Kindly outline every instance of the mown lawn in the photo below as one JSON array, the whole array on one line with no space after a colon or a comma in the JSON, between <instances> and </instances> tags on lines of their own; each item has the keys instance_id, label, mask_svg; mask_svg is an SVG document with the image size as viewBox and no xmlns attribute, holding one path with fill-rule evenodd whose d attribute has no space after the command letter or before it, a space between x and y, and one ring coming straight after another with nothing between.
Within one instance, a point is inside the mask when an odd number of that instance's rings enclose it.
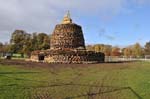
<instances>
[{"instance_id":1,"label":"mown lawn","mask_svg":"<svg viewBox=\"0 0 150 99\"><path fill-rule=\"evenodd\" d=\"M0 64L0 99L150 99L150 62L134 62L130 63L111 63L93 64L87 65L89 64L60 65L54 64L56 65L44 66L32 66L28 65L24 66L20 65L5 65Z\"/></svg>"}]
</instances>

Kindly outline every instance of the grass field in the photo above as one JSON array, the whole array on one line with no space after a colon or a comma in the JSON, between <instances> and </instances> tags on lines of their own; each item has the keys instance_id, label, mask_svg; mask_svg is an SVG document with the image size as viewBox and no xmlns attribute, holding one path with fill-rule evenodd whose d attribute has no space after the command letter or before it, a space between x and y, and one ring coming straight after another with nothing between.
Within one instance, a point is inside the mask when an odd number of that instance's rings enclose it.
<instances>
[{"instance_id":1,"label":"grass field","mask_svg":"<svg viewBox=\"0 0 150 99\"><path fill-rule=\"evenodd\" d=\"M66 65L56 64L48 64L36 63L32 64L24 62L24 63L15 64L15 62L10 63L6 61L4 62L0 62L0 99L150 99L150 62L141 62L119 63L111 63L93 64L87 65L89 64L75 64L71 65L67 64Z\"/></svg>"}]
</instances>

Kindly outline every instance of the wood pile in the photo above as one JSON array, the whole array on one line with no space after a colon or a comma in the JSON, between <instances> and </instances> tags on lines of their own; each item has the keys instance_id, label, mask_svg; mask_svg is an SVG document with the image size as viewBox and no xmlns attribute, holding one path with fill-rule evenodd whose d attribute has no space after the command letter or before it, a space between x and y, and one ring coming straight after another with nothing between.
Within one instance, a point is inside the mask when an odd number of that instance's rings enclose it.
<instances>
[{"instance_id":1,"label":"wood pile","mask_svg":"<svg viewBox=\"0 0 150 99\"><path fill-rule=\"evenodd\" d=\"M83 34L81 26L78 25L73 23L68 23L70 24L60 24L56 25L56 26L52 34L50 46L51 48L47 50L37 51L33 51L31 56L31 60L34 61L46 62L51 63L65 63L69 64L70 63L93 63L104 62L104 54L99 52L99 53L91 51L86 51L85 47L85 43ZM40 61L39 59L45 59Z\"/></svg>"}]
</instances>

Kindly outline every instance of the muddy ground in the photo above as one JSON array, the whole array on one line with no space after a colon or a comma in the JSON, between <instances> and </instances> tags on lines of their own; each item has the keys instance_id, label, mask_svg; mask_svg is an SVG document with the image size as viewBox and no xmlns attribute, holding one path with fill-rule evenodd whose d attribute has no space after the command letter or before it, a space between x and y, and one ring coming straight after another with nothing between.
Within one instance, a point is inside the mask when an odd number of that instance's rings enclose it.
<instances>
[{"instance_id":1,"label":"muddy ground","mask_svg":"<svg viewBox=\"0 0 150 99\"><path fill-rule=\"evenodd\" d=\"M104 63L90 64L54 64L39 62L34 62L22 60L6 60L2 59L1 61L0 59L0 64L3 65L11 65L11 66L15 65L16 67L16 65L28 67L55 67L53 66L57 67L61 66L62 67L67 67L65 66L69 67L68 66L74 67L75 66L76 67L77 66L81 67L79 66L86 66L84 67L89 66L96 66L94 65L101 66L110 66L111 63L111 67L113 63L113 66L119 66L119 67L124 65L122 64L129 64L132 62L110 62Z\"/></svg>"}]
</instances>

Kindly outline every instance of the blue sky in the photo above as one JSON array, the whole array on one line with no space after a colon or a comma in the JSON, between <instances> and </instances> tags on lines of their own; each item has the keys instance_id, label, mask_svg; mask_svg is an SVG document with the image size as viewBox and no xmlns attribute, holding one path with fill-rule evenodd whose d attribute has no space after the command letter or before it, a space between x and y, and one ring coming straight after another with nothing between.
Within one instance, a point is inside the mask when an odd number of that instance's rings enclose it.
<instances>
[{"instance_id":1,"label":"blue sky","mask_svg":"<svg viewBox=\"0 0 150 99\"><path fill-rule=\"evenodd\" d=\"M150 0L94 0L90 1L84 0L77 0L73 1L67 0L10 0L0 0L0 41L3 42L8 42L10 38L12 32L16 29L20 29L24 30L29 33L36 32L44 32L48 34L52 33L53 30L55 25L60 23L63 17L67 10L70 10L72 19L74 23L81 25L84 33L85 41L86 39L86 44L98 44L100 43L113 45L124 46L131 45L137 42L140 42L144 46L145 42L150 41L150 5Z\"/></svg>"}]
</instances>

